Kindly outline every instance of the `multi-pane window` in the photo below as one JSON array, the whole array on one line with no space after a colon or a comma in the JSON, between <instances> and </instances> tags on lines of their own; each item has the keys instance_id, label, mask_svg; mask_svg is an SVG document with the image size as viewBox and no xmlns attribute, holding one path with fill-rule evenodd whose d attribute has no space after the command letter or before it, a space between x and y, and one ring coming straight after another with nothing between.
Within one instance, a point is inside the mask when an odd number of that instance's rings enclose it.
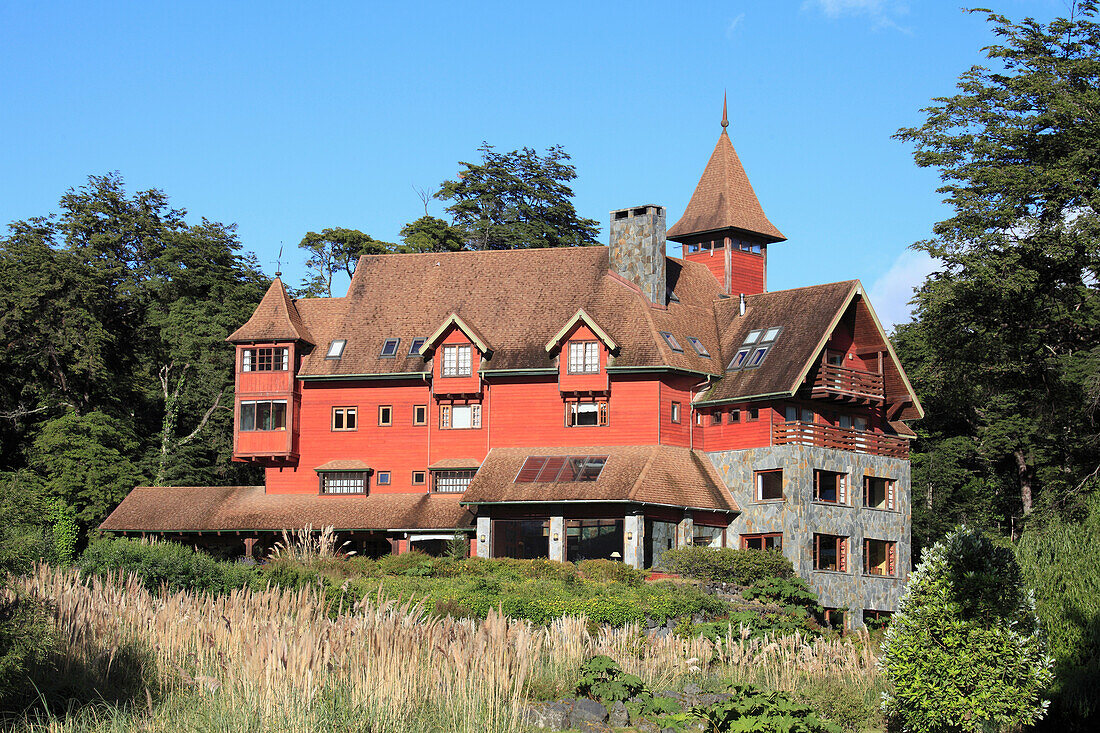
<instances>
[{"instance_id":1,"label":"multi-pane window","mask_svg":"<svg viewBox=\"0 0 1100 733\"><path fill-rule=\"evenodd\" d=\"M784 499L783 490L783 473L782 469L758 471L755 474L755 487L756 501L775 501Z\"/></svg>"},{"instance_id":2,"label":"multi-pane window","mask_svg":"<svg viewBox=\"0 0 1100 733\"><path fill-rule=\"evenodd\" d=\"M841 536L814 533L813 538L813 566L815 570L847 572L848 538Z\"/></svg>"},{"instance_id":3,"label":"multi-pane window","mask_svg":"<svg viewBox=\"0 0 1100 733\"><path fill-rule=\"evenodd\" d=\"M814 501L838 504L848 504L847 487L847 473L822 470L814 470Z\"/></svg>"},{"instance_id":4,"label":"multi-pane window","mask_svg":"<svg viewBox=\"0 0 1100 733\"><path fill-rule=\"evenodd\" d=\"M439 493L460 493L466 491L477 470L441 470L433 472L433 491Z\"/></svg>"},{"instance_id":5,"label":"multi-pane window","mask_svg":"<svg viewBox=\"0 0 1100 733\"><path fill-rule=\"evenodd\" d=\"M240 406L240 413L239 430L244 431L273 431L286 429L286 416L287 404L286 400L277 400L275 401L241 401Z\"/></svg>"},{"instance_id":6,"label":"multi-pane window","mask_svg":"<svg viewBox=\"0 0 1100 733\"><path fill-rule=\"evenodd\" d=\"M871 575L888 576L892 577L897 575L896 562L896 543L892 541L869 539L864 539L863 557L864 561L864 574Z\"/></svg>"},{"instance_id":7,"label":"multi-pane window","mask_svg":"<svg viewBox=\"0 0 1100 733\"><path fill-rule=\"evenodd\" d=\"M782 550L782 533L760 533L760 534L741 535L741 543L742 549L763 550Z\"/></svg>"},{"instance_id":8,"label":"multi-pane window","mask_svg":"<svg viewBox=\"0 0 1100 733\"><path fill-rule=\"evenodd\" d=\"M393 409L391 405L380 405L378 408L378 426L392 426L392 419Z\"/></svg>"},{"instance_id":9,"label":"multi-pane window","mask_svg":"<svg viewBox=\"0 0 1100 733\"><path fill-rule=\"evenodd\" d=\"M751 330L745 337L742 344L738 349L730 363L727 367L727 371L732 371L744 368L754 368L760 365L770 350L781 331L782 327L771 327L766 329Z\"/></svg>"},{"instance_id":10,"label":"multi-pane window","mask_svg":"<svg viewBox=\"0 0 1100 733\"><path fill-rule=\"evenodd\" d=\"M353 471L349 472L324 472L319 474L320 480L320 494L365 494L367 489L367 473L363 471Z\"/></svg>"},{"instance_id":11,"label":"multi-pane window","mask_svg":"<svg viewBox=\"0 0 1100 733\"><path fill-rule=\"evenodd\" d=\"M566 406L566 427L585 426L608 426L608 404L604 402L568 402Z\"/></svg>"},{"instance_id":12,"label":"multi-pane window","mask_svg":"<svg viewBox=\"0 0 1100 733\"><path fill-rule=\"evenodd\" d=\"M528 456L514 479L514 483L596 481L599 477L607 461L607 456L576 456L561 455L557 456Z\"/></svg>"},{"instance_id":13,"label":"multi-pane window","mask_svg":"<svg viewBox=\"0 0 1100 733\"><path fill-rule=\"evenodd\" d=\"M413 409L413 425L427 425L427 405L415 405Z\"/></svg>"},{"instance_id":14,"label":"multi-pane window","mask_svg":"<svg viewBox=\"0 0 1100 733\"><path fill-rule=\"evenodd\" d=\"M599 344L595 341L577 341L568 343L568 350L567 373L572 374L599 373Z\"/></svg>"},{"instance_id":15,"label":"multi-pane window","mask_svg":"<svg viewBox=\"0 0 1100 733\"><path fill-rule=\"evenodd\" d=\"M896 481L891 479L864 475L864 507L873 509L890 510L896 510Z\"/></svg>"},{"instance_id":16,"label":"multi-pane window","mask_svg":"<svg viewBox=\"0 0 1100 733\"><path fill-rule=\"evenodd\" d=\"M481 404L470 404L468 405L440 405L439 410L439 429L468 429L481 427Z\"/></svg>"},{"instance_id":17,"label":"multi-pane window","mask_svg":"<svg viewBox=\"0 0 1100 733\"><path fill-rule=\"evenodd\" d=\"M472 345L445 345L443 348L442 377L460 377L472 375Z\"/></svg>"},{"instance_id":18,"label":"multi-pane window","mask_svg":"<svg viewBox=\"0 0 1100 733\"><path fill-rule=\"evenodd\" d=\"M331 429L334 431L351 431L357 429L357 407L334 407L332 411L332 425Z\"/></svg>"},{"instance_id":19,"label":"multi-pane window","mask_svg":"<svg viewBox=\"0 0 1100 733\"><path fill-rule=\"evenodd\" d=\"M258 348L243 349L241 353L241 372L267 371L286 371L289 367L289 347L266 347Z\"/></svg>"}]
</instances>

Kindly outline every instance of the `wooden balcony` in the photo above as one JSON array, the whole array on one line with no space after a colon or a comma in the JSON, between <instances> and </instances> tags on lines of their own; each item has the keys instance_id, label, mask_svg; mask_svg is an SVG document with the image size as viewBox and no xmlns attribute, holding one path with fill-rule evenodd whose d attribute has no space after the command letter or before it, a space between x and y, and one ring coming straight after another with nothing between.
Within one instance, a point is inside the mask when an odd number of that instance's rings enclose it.
<instances>
[{"instance_id":1,"label":"wooden balcony","mask_svg":"<svg viewBox=\"0 0 1100 733\"><path fill-rule=\"evenodd\" d=\"M815 399L827 399L868 404L880 404L884 402L884 382L881 374L823 363L819 368L811 389L811 397Z\"/></svg>"},{"instance_id":2,"label":"wooden balcony","mask_svg":"<svg viewBox=\"0 0 1100 733\"><path fill-rule=\"evenodd\" d=\"M905 459L909 457L909 445L907 440L891 436L865 431L804 422L786 422L773 425L773 445L792 444L851 451L888 457Z\"/></svg>"}]
</instances>

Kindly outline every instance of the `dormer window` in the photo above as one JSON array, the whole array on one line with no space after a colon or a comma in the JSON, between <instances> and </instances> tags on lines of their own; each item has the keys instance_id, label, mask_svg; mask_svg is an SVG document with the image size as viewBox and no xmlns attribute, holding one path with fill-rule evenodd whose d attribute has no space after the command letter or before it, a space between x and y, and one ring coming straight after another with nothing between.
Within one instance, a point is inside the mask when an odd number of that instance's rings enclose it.
<instances>
[{"instance_id":1,"label":"dormer window","mask_svg":"<svg viewBox=\"0 0 1100 733\"><path fill-rule=\"evenodd\" d=\"M660 332L672 350L678 353L683 353L683 348L673 334L669 332Z\"/></svg>"},{"instance_id":2,"label":"dormer window","mask_svg":"<svg viewBox=\"0 0 1100 733\"><path fill-rule=\"evenodd\" d=\"M586 374L599 372L599 344L595 341L575 341L569 343L568 350L567 373L572 374Z\"/></svg>"},{"instance_id":3,"label":"dormer window","mask_svg":"<svg viewBox=\"0 0 1100 733\"><path fill-rule=\"evenodd\" d=\"M710 354L702 343L697 338L689 337L688 340L698 355L709 358Z\"/></svg>"},{"instance_id":4,"label":"dormer window","mask_svg":"<svg viewBox=\"0 0 1100 733\"><path fill-rule=\"evenodd\" d=\"M423 346L426 340L424 337L417 337L412 339L409 352L409 357L415 357L420 356L420 350Z\"/></svg>"},{"instance_id":5,"label":"dormer window","mask_svg":"<svg viewBox=\"0 0 1100 733\"><path fill-rule=\"evenodd\" d=\"M342 355L346 343L346 339L337 339L330 342L330 345L326 354L326 359L340 359Z\"/></svg>"},{"instance_id":6,"label":"dormer window","mask_svg":"<svg viewBox=\"0 0 1100 733\"><path fill-rule=\"evenodd\" d=\"M394 358L397 354L400 338L387 338L384 342L380 356L380 358Z\"/></svg>"},{"instance_id":7,"label":"dormer window","mask_svg":"<svg viewBox=\"0 0 1100 733\"><path fill-rule=\"evenodd\" d=\"M442 350L443 354L441 377L466 377L472 375L472 345L445 345Z\"/></svg>"}]
</instances>

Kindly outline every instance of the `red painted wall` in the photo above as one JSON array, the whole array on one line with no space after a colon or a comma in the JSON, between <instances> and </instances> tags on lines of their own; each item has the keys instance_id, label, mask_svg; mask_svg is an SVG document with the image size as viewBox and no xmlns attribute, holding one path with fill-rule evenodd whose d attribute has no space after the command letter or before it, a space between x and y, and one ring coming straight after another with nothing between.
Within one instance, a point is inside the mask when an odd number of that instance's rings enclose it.
<instances>
[{"instance_id":1,"label":"red painted wall","mask_svg":"<svg viewBox=\"0 0 1100 733\"><path fill-rule=\"evenodd\" d=\"M695 448L710 451L736 450L770 445L772 440L771 428L774 421L783 419L781 412L777 412L776 407L768 403L755 403L751 406L759 408L759 419L752 421L748 420L750 404L743 404L724 405L714 408L704 408L699 411L703 414L702 425L695 425L694 444ZM716 425L712 424L711 414L718 408L722 413L722 423ZM740 409L739 422L729 424L729 414L732 409Z\"/></svg>"},{"instance_id":2,"label":"red painted wall","mask_svg":"<svg viewBox=\"0 0 1100 733\"><path fill-rule=\"evenodd\" d=\"M731 288L730 293L735 296L741 293L748 295L764 293L765 269L765 257L761 254L748 253L738 249L731 251Z\"/></svg>"},{"instance_id":3,"label":"red painted wall","mask_svg":"<svg viewBox=\"0 0 1100 733\"><path fill-rule=\"evenodd\" d=\"M560 390L564 392L589 392L606 391L609 386L609 380L606 372L607 350L594 333L586 326L582 324L577 324L566 337L559 351L558 379ZM598 345L600 368L599 373L587 374L568 374L568 357L569 343L574 341L596 341Z\"/></svg>"},{"instance_id":4,"label":"red painted wall","mask_svg":"<svg viewBox=\"0 0 1100 733\"><path fill-rule=\"evenodd\" d=\"M439 345L431 354L434 392L438 395L453 394L473 394L481 391L481 379L479 372L481 357L477 347L473 345L463 332L456 327L452 326ZM472 348L472 374L467 377L442 377L441 372L443 364L443 346L457 344L470 344Z\"/></svg>"}]
</instances>

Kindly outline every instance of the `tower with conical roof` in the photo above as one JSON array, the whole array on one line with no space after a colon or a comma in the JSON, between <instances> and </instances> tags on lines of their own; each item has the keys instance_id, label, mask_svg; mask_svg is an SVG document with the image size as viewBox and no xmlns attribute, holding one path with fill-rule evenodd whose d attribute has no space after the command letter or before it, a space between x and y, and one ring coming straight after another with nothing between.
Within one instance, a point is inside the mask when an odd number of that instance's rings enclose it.
<instances>
[{"instance_id":1,"label":"tower with conical roof","mask_svg":"<svg viewBox=\"0 0 1100 733\"><path fill-rule=\"evenodd\" d=\"M766 291L767 245L787 239L768 219L763 210L727 133L728 121L726 102L724 97L720 137L683 215L667 232L667 238L683 244L683 258L707 265L728 294L758 294Z\"/></svg>"}]
</instances>

